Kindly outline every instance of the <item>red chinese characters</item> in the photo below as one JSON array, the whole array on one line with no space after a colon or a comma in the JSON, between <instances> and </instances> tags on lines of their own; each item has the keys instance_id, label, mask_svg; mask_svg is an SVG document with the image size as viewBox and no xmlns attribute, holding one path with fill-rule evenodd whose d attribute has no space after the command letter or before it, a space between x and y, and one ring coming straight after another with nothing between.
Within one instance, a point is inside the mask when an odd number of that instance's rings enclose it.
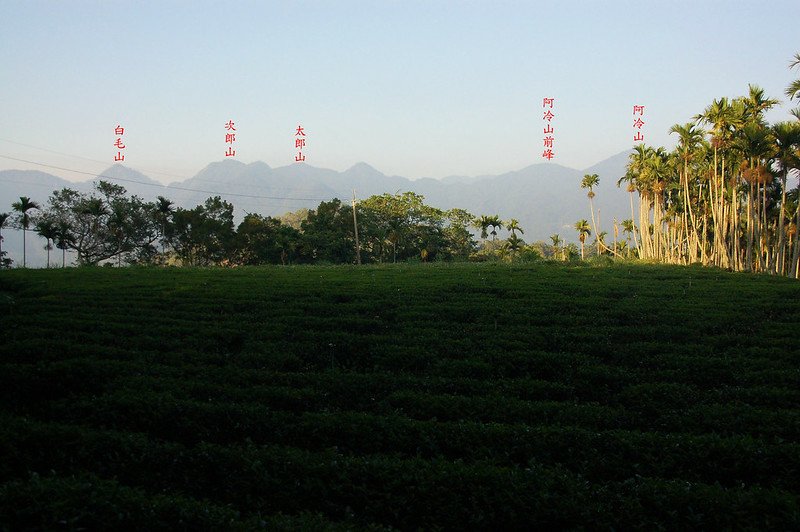
<instances>
[{"instance_id":1,"label":"red chinese characters","mask_svg":"<svg viewBox=\"0 0 800 532\"><path fill-rule=\"evenodd\" d=\"M118 124L115 129L115 136L117 137L114 146L117 147L118 151L114 158L114 161L124 161L125 157L122 151L126 148L126 147L121 137L124 135L124 128Z\"/></svg>"},{"instance_id":2,"label":"red chinese characters","mask_svg":"<svg viewBox=\"0 0 800 532\"><path fill-rule=\"evenodd\" d=\"M236 130L234 122L230 119L225 125L226 132L225 137L225 143L229 145L225 154L226 157L231 157L235 156L236 152L233 148L233 144L236 140Z\"/></svg>"},{"instance_id":3,"label":"red chinese characters","mask_svg":"<svg viewBox=\"0 0 800 532\"><path fill-rule=\"evenodd\" d=\"M295 149L299 150L295 158L295 162L303 162L306 158L302 151L306 145L306 135L302 126L298 125L295 135Z\"/></svg>"},{"instance_id":4,"label":"red chinese characters","mask_svg":"<svg viewBox=\"0 0 800 532\"><path fill-rule=\"evenodd\" d=\"M635 134L633 137L633 142L644 142L644 137L642 133L642 128L645 123L642 119L644 112L644 105L633 105L633 116L637 118L633 121L633 126Z\"/></svg>"},{"instance_id":5,"label":"red chinese characters","mask_svg":"<svg viewBox=\"0 0 800 532\"><path fill-rule=\"evenodd\" d=\"M543 132L544 136L543 141L544 150L541 156L549 161L555 157L554 146L554 129L552 126L552 121L555 116L553 112L554 98L550 98L544 97L542 106L545 110L543 113Z\"/></svg>"}]
</instances>

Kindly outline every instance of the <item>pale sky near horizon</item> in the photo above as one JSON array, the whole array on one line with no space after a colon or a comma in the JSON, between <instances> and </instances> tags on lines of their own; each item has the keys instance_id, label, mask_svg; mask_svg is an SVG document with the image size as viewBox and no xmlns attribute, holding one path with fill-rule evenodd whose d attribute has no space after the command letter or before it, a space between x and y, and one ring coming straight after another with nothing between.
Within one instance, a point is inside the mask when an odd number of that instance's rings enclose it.
<instances>
[{"instance_id":1,"label":"pale sky near horizon","mask_svg":"<svg viewBox=\"0 0 800 532\"><path fill-rule=\"evenodd\" d=\"M189 178L211 162L222 160L229 145L243 164L261 160L275 168L296 162L295 134L298 124L306 131L306 164L342 171L363 160L388 175L413 178L497 174L544 162L543 97L553 97L553 162L580 170L633 146L633 105L644 105L642 133L647 144L675 146L668 127L688 121L716 98L744 95L752 82L785 103L768 114L770 123L790 119L784 90L800 73L787 67L800 45L797 39L800 1L770 1L768 10L753 2L691 1L656 2L358 1L210 2L0 1L0 155L97 174L114 163L117 124L124 126L125 164L165 183ZM74 180L85 180L88 176L0 158L0 169L36 169ZM237 140L225 143L225 123L234 121Z\"/></svg>"}]
</instances>

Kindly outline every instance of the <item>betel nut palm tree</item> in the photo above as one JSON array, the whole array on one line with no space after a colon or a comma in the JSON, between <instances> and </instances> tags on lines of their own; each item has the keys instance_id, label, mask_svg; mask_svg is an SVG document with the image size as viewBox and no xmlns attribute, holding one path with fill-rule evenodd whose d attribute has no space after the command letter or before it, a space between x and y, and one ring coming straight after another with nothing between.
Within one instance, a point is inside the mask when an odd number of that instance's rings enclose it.
<instances>
[{"instance_id":1,"label":"betel nut palm tree","mask_svg":"<svg viewBox=\"0 0 800 532\"><path fill-rule=\"evenodd\" d=\"M689 164L701 155L699 149L703 142L705 132L694 123L690 122L683 125L675 124L670 128L670 134L675 133L679 136L677 151L684 168L679 173L679 180L684 199L683 204L683 227L688 234L687 238L690 242L690 254L693 262L697 255L699 247L699 232L697 220L693 211L689 185L690 178L689 173ZM636 238L635 232L631 231Z\"/></svg>"},{"instance_id":2,"label":"betel nut palm tree","mask_svg":"<svg viewBox=\"0 0 800 532\"><path fill-rule=\"evenodd\" d=\"M553 255L556 256L559 254L560 248L562 241L561 237L557 234L554 234L549 237L551 240L553 247ZM563 252L562 254L562 260L563 258Z\"/></svg>"},{"instance_id":3,"label":"betel nut palm tree","mask_svg":"<svg viewBox=\"0 0 800 532\"><path fill-rule=\"evenodd\" d=\"M45 248L47 252L47 260L46 267L50 268L50 252L53 248L50 241L55 242L58 236L58 228L56 224L50 220L44 219L38 221L35 226L36 232L42 237L46 239L46 244Z\"/></svg>"},{"instance_id":4,"label":"betel nut palm tree","mask_svg":"<svg viewBox=\"0 0 800 532\"><path fill-rule=\"evenodd\" d=\"M495 241L497 237L497 230L503 228L503 223L498 215L488 216L487 219L488 225L492 227L491 236L492 234L492 240Z\"/></svg>"},{"instance_id":5,"label":"betel nut palm tree","mask_svg":"<svg viewBox=\"0 0 800 532\"><path fill-rule=\"evenodd\" d=\"M58 224L57 229L55 242L57 248L62 250L62 269L65 265L66 250L75 244L76 240L71 231L70 225L63 221Z\"/></svg>"},{"instance_id":6,"label":"betel nut palm tree","mask_svg":"<svg viewBox=\"0 0 800 532\"><path fill-rule=\"evenodd\" d=\"M162 253L165 253L166 243L169 237L168 232L168 225L175 211L174 202L162 196L158 196L156 205L157 209L157 216L160 224L162 245Z\"/></svg>"},{"instance_id":7,"label":"betel nut palm tree","mask_svg":"<svg viewBox=\"0 0 800 532\"><path fill-rule=\"evenodd\" d=\"M518 219L513 218L506 222L505 225L507 230L511 231L512 235L516 235L517 230L520 234L524 234L524 230L520 227Z\"/></svg>"},{"instance_id":8,"label":"betel nut palm tree","mask_svg":"<svg viewBox=\"0 0 800 532\"><path fill-rule=\"evenodd\" d=\"M592 226L595 233L599 231L595 218L593 206L593 199L595 195L593 188L599 185L599 176L596 174L585 174L581 182L581 188L588 188L587 196L589 199L592 222ZM597 253L600 254L600 244L598 240L598 246Z\"/></svg>"},{"instance_id":9,"label":"betel nut palm tree","mask_svg":"<svg viewBox=\"0 0 800 532\"><path fill-rule=\"evenodd\" d=\"M591 235L591 228L588 221L584 219L582 219L576 222L574 227L579 234L579 238L581 246L581 259L584 260L584 245L586 237Z\"/></svg>"},{"instance_id":10,"label":"betel nut palm tree","mask_svg":"<svg viewBox=\"0 0 800 532\"><path fill-rule=\"evenodd\" d=\"M517 235L512 233L512 234L507 240L504 247L513 254L515 254L521 249L525 242Z\"/></svg>"},{"instance_id":11,"label":"betel nut palm tree","mask_svg":"<svg viewBox=\"0 0 800 532\"><path fill-rule=\"evenodd\" d=\"M490 216L482 215L473 222L474 226L481 229L480 239L485 240L488 238L488 228L491 224L490 223Z\"/></svg>"},{"instance_id":12,"label":"betel nut palm tree","mask_svg":"<svg viewBox=\"0 0 800 532\"><path fill-rule=\"evenodd\" d=\"M26 235L27 231L30 226L31 219L28 213L31 210L40 208L39 204L27 197L22 196L18 202L14 202L12 205L13 210L18 213L18 220L23 230L23 267L26 267Z\"/></svg>"},{"instance_id":13,"label":"betel nut palm tree","mask_svg":"<svg viewBox=\"0 0 800 532\"><path fill-rule=\"evenodd\" d=\"M787 261L785 248L786 234L785 228L787 213L786 203L787 189L787 180L791 170L800 168L800 122L780 122L772 126L770 130L774 145L772 153L774 160L774 166L780 171L781 185L781 206L778 216L778 245L774 263L771 269L772 273L782 272Z\"/></svg>"}]
</instances>

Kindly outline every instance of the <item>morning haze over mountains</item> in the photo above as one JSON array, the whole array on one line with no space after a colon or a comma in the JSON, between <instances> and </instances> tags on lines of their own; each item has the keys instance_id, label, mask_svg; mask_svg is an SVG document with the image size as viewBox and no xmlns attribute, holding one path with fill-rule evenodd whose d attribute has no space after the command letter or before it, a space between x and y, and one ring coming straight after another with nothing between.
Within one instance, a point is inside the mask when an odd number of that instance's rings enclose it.
<instances>
[{"instance_id":1,"label":"morning haze over mountains","mask_svg":"<svg viewBox=\"0 0 800 532\"><path fill-rule=\"evenodd\" d=\"M414 180L399 176L388 176L365 163L359 163L342 172L314 167L304 163L274 168L261 161L247 164L230 159L212 163L189 179L164 185L139 172L121 165L114 165L97 176L125 187L128 193L150 201L161 195L173 201L177 207L192 208L217 194L233 204L237 223L248 213L277 216L303 208L315 209L319 203L336 197L348 204L355 188L358 199L377 194L412 191L424 196L426 204L443 209L464 208L476 216L497 214L504 220L516 217L525 232L522 236L527 243L546 239L556 232L567 242L577 242L577 234L573 227L577 220L590 217L586 191L579 187L584 174L598 174L601 184L595 188L595 208L600 214L600 228L612 235L614 218L620 220L631 217L628 193L615 185L624 173L630 151L624 151L586 169L578 170L551 163L536 164L503 174L470 177L452 176L441 179L422 178ZM12 202L25 195L45 206L52 191L67 187L82 191L90 191L95 178L77 183L40 171L0 170L0 212L10 212ZM22 232L5 229L3 247L15 261L22 256ZM29 263L45 265L44 252L36 236L28 243Z\"/></svg>"}]
</instances>

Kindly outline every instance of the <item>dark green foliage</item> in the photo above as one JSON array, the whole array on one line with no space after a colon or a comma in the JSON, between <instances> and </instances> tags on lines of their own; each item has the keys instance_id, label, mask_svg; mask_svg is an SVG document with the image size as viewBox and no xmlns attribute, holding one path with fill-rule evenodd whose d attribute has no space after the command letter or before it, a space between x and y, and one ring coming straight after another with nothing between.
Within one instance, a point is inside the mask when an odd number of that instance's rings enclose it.
<instances>
[{"instance_id":1,"label":"dark green foliage","mask_svg":"<svg viewBox=\"0 0 800 532\"><path fill-rule=\"evenodd\" d=\"M246 265L273 264L289 264L301 260L301 233L292 227L283 225L280 220L269 216L263 217L257 214L247 214L236 231L234 260L238 264Z\"/></svg>"},{"instance_id":2,"label":"dark green foliage","mask_svg":"<svg viewBox=\"0 0 800 532\"><path fill-rule=\"evenodd\" d=\"M171 242L177 256L182 260L185 265L192 266L217 265L230 256L234 245L235 232L233 217L233 205L218 197L208 198L204 204L189 210L179 208L172 215L172 233Z\"/></svg>"},{"instance_id":3,"label":"dark green foliage","mask_svg":"<svg viewBox=\"0 0 800 532\"><path fill-rule=\"evenodd\" d=\"M234 225L234 206L217 195L191 209L175 208L172 201L159 195L157 202L146 203L136 196L128 197L124 187L100 180L90 195L67 188L52 193L47 209L35 217L37 233L47 241L48 267L53 246L62 250L62 266L66 266L65 250L76 251L78 265L152 265L179 264L183 266L249 266L271 264L337 264L383 262L467 260L474 249L474 242L469 231L473 216L462 208L445 211L425 205L423 197L411 192L373 196L364 200L356 208L361 239L357 258L355 223L352 207L336 199L321 202L316 209L299 213L286 213L287 225L280 219L247 213L237 229ZM19 209L38 209L37 204L28 202L28 198L20 198ZM0 231L8 222L9 214L0 212ZM0 246L0 267L9 267L8 263ZM22 213L25 229L32 219L27 213Z\"/></svg>"},{"instance_id":4,"label":"dark green foliage","mask_svg":"<svg viewBox=\"0 0 800 532\"><path fill-rule=\"evenodd\" d=\"M127 197L124 187L101 180L94 185L94 191L88 195L68 188L53 192L48 203L49 207L38 219L39 234L47 239L48 245L53 241L56 247L63 250L70 249L76 251L79 265L94 265L114 257L119 265L124 257L126 263L149 262L156 251L154 244L159 236L159 224L156 217L156 205L144 202L136 196Z\"/></svg>"},{"instance_id":5,"label":"dark green foliage","mask_svg":"<svg viewBox=\"0 0 800 532\"><path fill-rule=\"evenodd\" d=\"M446 265L199 269L90 269L1 272L0 283L0 526L9 529L287 530L368 529L797 529L800 525L800 336L800 296L796 282L705 269L638 266L560 267L549 265ZM254 232L281 227L275 221L255 218Z\"/></svg>"},{"instance_id":6,"label":"dark green foliage","mask_svg":"<svg viewBox=\"0 0 800 532\"><path fill-rule=\"evenodd\" d=\"M352 207L345 205L337 198L327 202L321 202L317 209L309 211L307 218L301 222L301 226L304 237L302 244L304 255L314 262L331 263L355 263L355 239L352 212Z\"/></svg>"},{"instance_id":7,"label":"dark green foliage","mask_svg":"<svg viewBox=\"0 0 800 532\"><path fill-rule=\"evenodd\" d=\"M302 514L295 516L274 515L242 517L240 512L228 505L221 505L180 495L156 493L125 486L114 480L104 480L87 473L65 477L51 476L41 477L34 472L27 480L8 482L0 486L0 527L11 530L126 530L170 531L177 530L196 531L241 530L351 530L353 525L332 523L320 515ZM375 530L382 529L376 526L368 528Z\"/></svg>"}]
</instances>

